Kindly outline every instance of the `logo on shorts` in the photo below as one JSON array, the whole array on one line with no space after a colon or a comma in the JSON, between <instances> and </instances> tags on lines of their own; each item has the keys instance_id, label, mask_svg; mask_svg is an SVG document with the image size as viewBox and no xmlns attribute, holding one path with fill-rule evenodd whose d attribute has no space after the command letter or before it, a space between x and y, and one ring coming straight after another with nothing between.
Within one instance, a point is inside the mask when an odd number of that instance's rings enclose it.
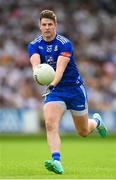
<instances>
[{"instance_id":1,"label":"logo on shorts","mask_svg":"<svg viewBox=\"0 0 116 180\"><path fill-rule=\"evenodd\" d=\"M84 107L84 105L77 105L77 107Z\"/></svg>"}]
</instances>

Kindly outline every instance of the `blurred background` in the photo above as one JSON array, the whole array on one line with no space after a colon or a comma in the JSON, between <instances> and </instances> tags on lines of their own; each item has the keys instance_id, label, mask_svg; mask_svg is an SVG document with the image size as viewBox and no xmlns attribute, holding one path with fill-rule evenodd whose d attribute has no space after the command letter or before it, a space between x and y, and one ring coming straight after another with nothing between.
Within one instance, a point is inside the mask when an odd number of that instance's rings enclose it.
<instances>
[{"instance_id":1,"label":"blurred background","mask_svg":"<svg viewBox=\"0 0 116 180\"><path fill-rule=\"evenodd\" d=\"M116 0L85 0L63 0L58 2L57 0L0 0L0 133L40 133L44 131L44 121L42 111L42 99L41 94L45 91L46 87L38 86L33 80L32 75L32 71L27 51L27 46L29 42L36 38L39 33L38 24L39 13L43 10L46 9L54 10L58 18L58 33L68 37L73 43L75 51L75 60L80 70L80 72L84 79L87 89L89 101L89 115L91 116L93 112L100 112L104 119L111 133L116 132L116 64ZM70 132L74 132L74 128L70 112L66 112L61 123L61 131L65 133Z\"/></svg>"}]
</instances>

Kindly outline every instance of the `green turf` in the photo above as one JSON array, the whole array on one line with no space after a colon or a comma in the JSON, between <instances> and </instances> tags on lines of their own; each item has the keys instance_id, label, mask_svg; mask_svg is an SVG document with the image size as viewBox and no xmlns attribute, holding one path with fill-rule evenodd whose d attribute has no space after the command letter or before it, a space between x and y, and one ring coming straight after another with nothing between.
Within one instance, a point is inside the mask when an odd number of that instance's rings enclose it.
<instances>
[{"instance_id":1,"label":"green turf","mask_svg":"<svg viewBox=\"0 0 116 180\"><path fill-rule=\"evenodd\" d=\"M72 137L62 138L62 162L65 172L63 175L57 175L52 172L48 172L44 167L44 160L49 159L50 155L46 141L46 139L38 136L29 137L19 136L15 137L11 136L11 137L0 136L0 178L2 179L6 178L17 179L107 179L116 178L116 136L110 136L105 139L98 137L90 137L86 138L76 137L78 138Z\"/></svg>"}]
</instances>

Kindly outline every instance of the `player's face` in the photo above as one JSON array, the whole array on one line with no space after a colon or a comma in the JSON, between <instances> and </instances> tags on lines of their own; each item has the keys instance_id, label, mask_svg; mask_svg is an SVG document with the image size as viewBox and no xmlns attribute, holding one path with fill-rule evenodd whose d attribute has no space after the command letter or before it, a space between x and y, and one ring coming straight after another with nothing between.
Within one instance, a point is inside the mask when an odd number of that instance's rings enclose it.
<instances>
[{"instance_id":1,"label":"player's face","mask_svg":"<svg viewBox=\"0 0 116 180\"><path fill-rule=\"evenodd\" d=\"M56 25L53 20L46 18L42 18L39 25L42 35L44 40L49 41L53 40L55 38L56 32Z\"/></svg>"}]
</instances>

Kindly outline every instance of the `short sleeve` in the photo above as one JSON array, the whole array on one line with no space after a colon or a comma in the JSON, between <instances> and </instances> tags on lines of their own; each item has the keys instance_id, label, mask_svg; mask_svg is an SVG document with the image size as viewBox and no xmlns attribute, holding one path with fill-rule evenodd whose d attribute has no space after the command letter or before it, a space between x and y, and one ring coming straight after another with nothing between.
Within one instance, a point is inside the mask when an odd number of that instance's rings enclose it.
<instances>
[{"instance_id":1,"label":"short sleeve","mask_svg":"<svg viewBox=\"0 0 116 180\"><path fill-rule=\"evenodd\" d=\"M72 45L70 41L66 42L64 45L63 43L60 49L60 55L63 56L71 58L69 57L71 57L73 53L73 49Z\"/></svg>"},{"instance_id":2,"label":"short sleeve","mask_svg":"<svg viewBox=\"0 0 116 180\"><path fill-rule=\"evenodd\" d=\"M39 50L37 44L33 44L31 42L28 46L28 53L30 58L33 54L37 53L38 54L39 54Z\"/></svg>"}]
</instances>

